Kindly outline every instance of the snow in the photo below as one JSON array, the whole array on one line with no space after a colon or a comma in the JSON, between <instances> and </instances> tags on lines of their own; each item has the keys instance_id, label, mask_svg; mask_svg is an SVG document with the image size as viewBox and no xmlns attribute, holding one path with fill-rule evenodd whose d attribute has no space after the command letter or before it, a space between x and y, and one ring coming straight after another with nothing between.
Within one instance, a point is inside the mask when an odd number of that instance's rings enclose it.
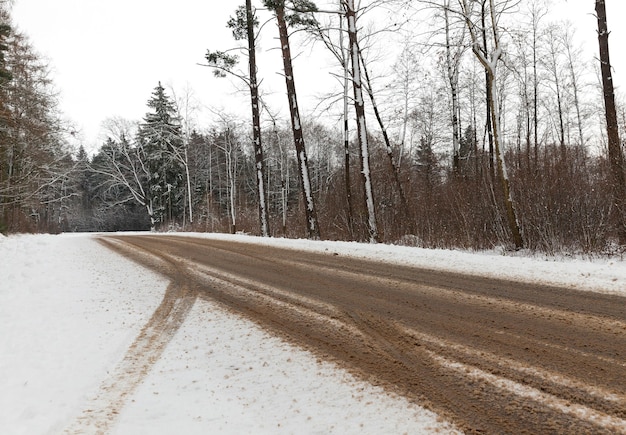
<instances>
[{"instance_id":1,"label":"snow","mask_svg":"<svg viewBox=\"0 0 626 435\"><path fill-rule=\"evenodd\" d=\"M24 235L0 238L0 401L0 434L90 433L97 430L82 418L86 411L102 406L100 390L111 379L130 346L161 301L168 284L165 279L124 259L101 245L91 235ZM450 432L452 427L430 412L368 384L358 381L331 364L318 361L313 355L269 335L254 324L236 317L210 302L198 300L182 325L138 387L130 392L120 413L107 430L117 434L149 433L154 434L263 433L359 433Z\"/></svg>"},{"instance_id":2,"label":"snow","mask_svg":"<svg viewBox=\"0 0 626 435\"><path fill-rule=\"evenodd\" d=\"M92 433L79 417L98 405L100 387L111 379L135 339L161 301L169 282L162 277L126 260L99 244L91 234L0 236L0 410L0 433L15 434L59 433L69 428L76 433ZM403 433L451 433L453 427L431 412L356 379L334 365L318 360L311 354L273 337L256 325L225 311L211 301L197 300L181 326L137 386L131 391L108 429L115 434L147 433L162 434L177 432L188 434L221 433L349 433L358 434ZM338 254L429 268L557 285L584 290L626 295L626 265L622 259L562 259L503 254L499 251L476 253L446 250L432 250L379 244L258 238L244 235L188 234L195 236Z\"/></svg>"}]
</instances>

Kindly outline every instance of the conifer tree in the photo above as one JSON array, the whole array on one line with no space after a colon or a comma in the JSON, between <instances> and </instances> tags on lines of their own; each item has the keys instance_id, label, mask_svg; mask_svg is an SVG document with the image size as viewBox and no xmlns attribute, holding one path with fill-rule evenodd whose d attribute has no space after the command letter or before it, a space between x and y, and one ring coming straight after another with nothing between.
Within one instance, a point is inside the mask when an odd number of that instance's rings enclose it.
<instances>
[{"instance_id":1,"label":"conifer tree","mask_svg":"<svg viewBox=\"0 0 626 435\"><path fill-rule=\"evenodd\" d=\"M154 212L154 221L162 223L177 217L182 208L183 195L182 188L183 169L180 162L176 158L176 151L180 151L183 145L182 132L180 120L176 116L176 107L159 82L147 104L153 111L147 113L139 129L139 142L144 154L148 172L148 189Z\"/></svg>"},{"instance_id":2,"label":"conifer tree","mask_svg":"<svg viewBox=\"0 0 626 435\"><path fill-rule=\"evenodd\" d=\"M288 6L284 0L264 0L265 6L274 12L278 24L280 41L291 121L298 164L300 181L305 208L308 238L315 239L320 239L320 231L317 219L317 214L311 186L307 155L298 104L289 39L288 26L303 26L310 25L313 19L310 14L318 10L315 4L307 0L291 0Z\"/></svg>"},{"instance_id":3,"label":"conifer tree","mask_svg":"<svg viewBox=\"0 0 626 435\"><path fill-rule=\"evenodd\" d=\"M251 0L246 0L245 5L238 8L234 17L230 18L227 25L231 29L235 40L246 40L248 57L248 76L232 71L238 60L236 56L219 51L207 51L206 58L209 66L214 68L214 74L218 77L222 77L227 73L239 78L247 85L250 90L252 118L253 142L255 153L255 167L259 213L259 219L261 235L265 237L270 237L269 215L265 179L265 161L263 153L261 126L261 103L257 76L255 28L259 26Z\"/></svg>"},{"instance_id":4,"label":"conifer tree","mask_svg":"<svg viewBox=\"0 0 626 435\"><path fill-rule=\"evenodd\" d=\"M620 143L619 129L610 60L609 49L609 35L605 0L596 0L595 7L598 25L598 36L601 71L608 141L608 149L611 178L612 198L615 208L615 213L617 217L617 231L620 245L626 245L626 184L624 170L624 159Z\"/></svg>"}]
</instances>

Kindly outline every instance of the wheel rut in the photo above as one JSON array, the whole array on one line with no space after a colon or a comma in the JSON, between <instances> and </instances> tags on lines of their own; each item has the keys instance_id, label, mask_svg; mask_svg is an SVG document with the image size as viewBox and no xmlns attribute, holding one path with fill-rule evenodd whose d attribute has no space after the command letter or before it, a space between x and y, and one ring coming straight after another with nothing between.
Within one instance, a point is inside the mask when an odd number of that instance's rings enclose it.
<instances>
[{"instance_id":1,"label":"wheel rut","mask_svg":"<svg viewBox=\"0 0 626 435\"><path fill-rule=\"evenodd\" d=\"M626 434L626 298L440 272L347 258L331 254L316 254L249 244L175 236L107 236L102 243L172 279L169 307L155 317L172 324L151 338L139 338L127 357L155 360L198 297L212 300L291 342L314 352L321 359L332 361L365 380L402 395L442 415L467 433L527 433ZM114 384L128 385L113 394L115 406L102 407L108 413L118 412L124 398L120 392L134 389L130 378L141 378L151 365L144 363L124 382L124 361L116 371L121 379ZM145 325L146 337L158 329Z\"/></svg>"}]
</instances>

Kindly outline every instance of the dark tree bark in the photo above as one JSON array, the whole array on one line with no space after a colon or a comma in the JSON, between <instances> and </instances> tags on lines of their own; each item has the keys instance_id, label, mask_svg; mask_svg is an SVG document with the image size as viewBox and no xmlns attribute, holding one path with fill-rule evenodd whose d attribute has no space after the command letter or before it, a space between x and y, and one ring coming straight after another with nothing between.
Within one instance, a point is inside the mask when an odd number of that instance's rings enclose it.
<instances>
[{"instance_id":1,"label":"dark tree bark","mask_svg":"<svg viewBox=\"0 0 626 435\"><path fill-rule=\"evenodd\" d=\"M493 125L491 121L492 117L492 113L491 102L494 98L490 84L490 75L487 68L485 68L486 103L486 127L488 138L489 162L489 173L492 180L495 180L495 169L494 164L495 160L494 155L494 138ZM481 15L482 37L483 49L485 53L488 51L487 40L486 15L486 0L483 0L481 7Z\"/></svg>"},{"instance_id":2,"label":"dark tree bark","mask_svg":"<svg viewBox=\"0 0 626 435\"><path fill-rule=\"evenodd\" d=\"M279 33L285 76L294 141L296 150L299 169L299 175L305 208L308 238L313 239L320 239L320 232L318 224L315 205L312 193L307 157L302 129L302 125L298 106L289 41L288 30L285 15L284 1L280 1L276 3L275 12L279 29Z\"/></svg>"},{"instance_id":3,"label":"dark tree bark","mask_svg":"<svg viewBox=\"0 0 626 435\"><path fill-rule=\"evenodd\" d=\"M346 198L348 210L347 223L351 239L354 237L354 210L352 196L350 158L349 129L348 113L349 101L349 56L344 47L344 40L343 17L339 16L340 32L340 39L339 39L341 55L341 62L344 74L343 87L343 126L344 160L344 181L346 192ZM341 8L341 0L340 1Z\"/></svg>"},{"instance_id":4,"label":"dark tree bark","mask_svg":"<svg viewBox=\"0 0 626 435\"><path fill-rule=\"evenodd\" d=\"M598 35L602 82L606 114L608 149L611 177L612 193L617 219L617 229L620 245L626 245L626 185L624 173L624 159L621 148L614 94L614 89L610 62L607 19L604 0L596 0L595 7L598 24Z\"/></svg>"},{"instance_id":5,"label":"dark tree bark","mask_svg":"<svg viewBox=\"0 0 626 435\"><path fill-rule=\"evenodd\" d=\"M253 129L253 138L255 153L255 169L258 193L260 230L263 237L270 237L269 217L265 189L265 164L261 139L260 110L257 75L254 27L254 17L251 2L251 0L246 0L246 14L247 34L249 58L249 71L251 102Z\"/></svg>"}]
</instances>

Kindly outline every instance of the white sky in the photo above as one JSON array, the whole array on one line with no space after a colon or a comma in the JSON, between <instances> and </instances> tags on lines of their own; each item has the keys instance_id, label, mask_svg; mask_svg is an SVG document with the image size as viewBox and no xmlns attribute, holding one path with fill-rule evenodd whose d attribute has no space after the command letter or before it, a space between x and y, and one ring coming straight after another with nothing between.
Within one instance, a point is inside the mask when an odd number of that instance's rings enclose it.
<instances>
[{"instance_id":1,"label":"white sky","mask_svg":"<svg viewBox=\"0 0 626 435\"><path fill-rule=\"evenodd\" d=\"M16 0L13 16L18 27L29 36L35 48L49 60L53 68L55 83L60 92L62 112L77 125L87 150L95 150L99 145L98 135L101 122L108 117L119 116L133 120L140 120L147 113L146 103L158 82L174 88L180 95L187 86L192 89L196 99L203 105L247 115L247 93L237 91L227 79L215 79L208 68L200 67L207 49L227 49L235 44L225 24L241 1L215 1L179 0L175 2L156 0ZM597 53L596 22L593 13L594 2L590 0L553 0L555 18L570 20L576 24L578 41L586 47L588 57ZM326 68L329 63L312 61L310 51L304 50L295 65L295 75L303 113L312 110L314 103L312 96L325 91L319 82L332 80ZM607 5L615 83L619 86L626 78L626 64L622 50L626 45L626 29L619 24L626 11L624 0L608 0ZM277 50L268 50L275 46L275 28L267 27L259 56L266 63L260 71L269 87L264 90L282 96L284 89L277 73L281 68Z\"/></svg>"}]
</instances>

